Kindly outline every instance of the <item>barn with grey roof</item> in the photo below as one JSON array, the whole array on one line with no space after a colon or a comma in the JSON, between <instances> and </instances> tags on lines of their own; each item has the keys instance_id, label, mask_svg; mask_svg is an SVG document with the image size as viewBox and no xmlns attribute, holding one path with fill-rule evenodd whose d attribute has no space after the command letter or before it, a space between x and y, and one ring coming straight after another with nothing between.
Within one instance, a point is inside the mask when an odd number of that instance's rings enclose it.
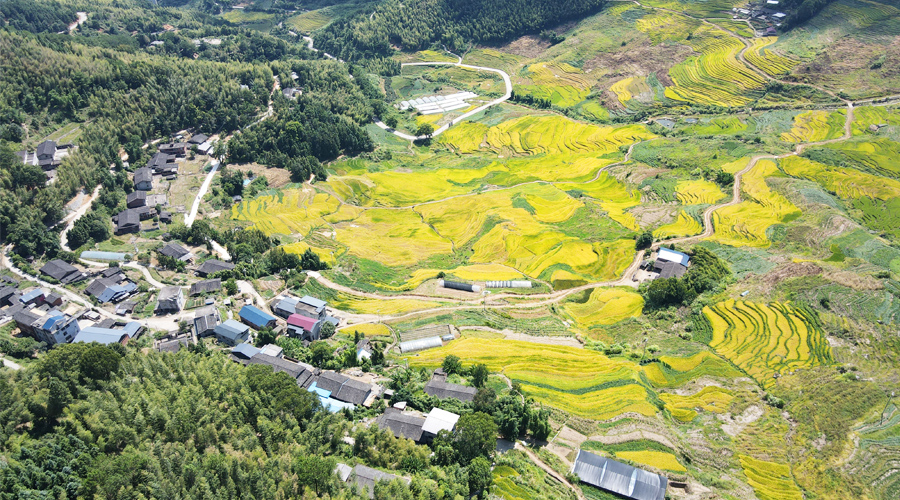
<instances>
[{"instance_id":1,"label":"barn with grey roof","mask_svg":"<svg viewBox=\"0 0 900 500\"><path fill-rule=\"evenodd\" d=\"M668 479L664 476L633 467L580 449L576 459L572 471L583 482L627 499L642 500L664 500L668 483Z\"/></svg>"}]
</instances>

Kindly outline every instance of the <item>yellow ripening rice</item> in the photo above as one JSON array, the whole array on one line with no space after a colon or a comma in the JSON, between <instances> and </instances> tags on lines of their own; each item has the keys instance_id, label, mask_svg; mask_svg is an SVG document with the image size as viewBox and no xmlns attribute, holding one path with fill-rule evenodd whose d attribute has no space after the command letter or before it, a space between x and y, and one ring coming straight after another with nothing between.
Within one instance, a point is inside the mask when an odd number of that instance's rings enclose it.
<instances>
[{"instance_id":1,"label":"yellow ripening rice","mask_svg":"<svg viewBox=\"0 0 900 500\"><path fill-rule=\"evenodd\" d=\"M900 181L862 172L854 169L835 167L819 163L803 157L793 156L781 160L780 165L783 171L789 175L815 181L829 191L836 193L840 197L846 199L853 199L868 197L885 200L900 197Z\"/></svg>"},{"instance_id":2,"label":"yellow ripening rice","mask_svg":"<svg viewBox=\"0 0 900 500\"><path fill-rule=\"evenodd\" d=\"M766 233L769 227L800 215L800 210L782 195L771 190L766 183L765 178L783 175L772 160L760 160L752 170L743 176L742 189L745 198L741 203L716 210L713 214L713 221L716 232L710 239L727 245L740 246L767 247L770 243Z\"/></svg>"},{"instance_id":3,"label":"yellow ripening rice","mask_svg":"<svg viewBox=\"0 0 900 500\"><path fill-rule=\"evenodd\" d=\"M307 235L311 229L325 224L323 217L336 212L340 206L340 202L328 194L318 193L308 188L302 189L288 189L242 201L232 207L232 219L252 221L255 227L267 234L296 234Z\"/></svg>"},{"instance_id":4,"label":"yellow ripening rice","mask_svg":"<svg viewBox=\"0 0 900 500\"><path fill-rule=\"evenodd\" d=\"M690 422L698 416L698 409L713 413L724 413L728 410L734 397L729 390L714 386L707 386L692 395L685 396L666 393L660 394L660 399L665 402L665 406L676 419L682 422Z\"/></svg>"},{"instance_id":5,"label":"yellow ripening rice","mask_svg":"<svg viewBox=\"0 0 900 500\"><path fill-rule=\"evenodd\" d=\"M832 363L832 352L823 332L819 328L814 318L806 310L795 307L789 303L771 303L767 305L741 301L728 300L703 309L703 313L712 325L712 340L709 346L768 388L775 384L775 374Z\"/></svg>"},{"instance_id":6,"label":"yellow ripening rice","mask_svg":"<svg viewBox=\"0 0 900 500\"><path fill-rule=\"evenodd\" d=\"M610 91L616 94L619 101L623 104L632 99L651 92L652 90L646 81L646 77L630 77L616 82L610 87Z\"/></svg>"},{"instance_id":7,"label":"yellow ripening rice","mask_svg":"<svg viewBox=\"0 0 900 500\"><path fill-rule=\"evenodd\" d=\"M676 456L671 453L651 450L644 450L642 451L621 451L614 453L617 458L628 460L635 463L657 468L662 470L681 473L686 471L685 467L679 462Z\"/></svg>"},{"instance_id":8,"label":"yellow ripening rice","mask_svg":"<svg viewBox=\"0 0 900 500\"><path fill-rule=\"evenodd\" d=\"M689 215L684 211L680 211L677 219L672 223L661 226L652 232L655 239L663 239L670 237L690 236L702 233L703 229L702 225L693 217Z\"/></svg>"},{"instance_id":9,"label":"yellow ripening rice","mask_svg":"<svg viewBox=\"0 0 900 500\"><path fill-rule=\"evenodd\" d=\"M716 184L707 180L681 180L676 185L676 195L680 203L686 205L713 204L726 196Z\"/></svg>"},{"instance_id":10,"label":"yellow ripening rice","mask_svg":"<svg viewBox=\"0 0 900 500\"><path fill-rule=\"evenodd\" d=\"M587 301L583 303L565 303L563 308L575 321L577 325L583 328L589 328L600 325L610 325L630 317L640 316L644 303L642 296L632 290L626 290L618 288L596 288L590 294Z\"/></svg>"},{"instance_id":11,"label":"yellow ripening rice","mask_svg":"<svg viewBox=\"0 0 900 500\"><path fill-rule=\"evenodd\" d=\"M650 363L643 367L648 380L656 387L677 387L692 380L702 377L715 377L730 380L743 374L726 361L709 352L703 351L689 357L682 357L660 356L660 363Z\"/></svg>"},{"instance_id":12,"label":"yellow ripening rice","mask_svg":"<svg viewBox=\"0 0 900 500\"><path fill-rule=\"evenodd\" d=\"M642 384L639 365L631 361L611 359L596 351L567 347L499 339L484 339L464 337L443 347L418 353L406 358L411 367L438 367L449 354L458 356L465 365L479 363L485 364L490 371L503 373L512 380L521 384L524 391L535 400L586 418L607 419L629 412L650 416L656 414L656 409L650 402L647 388Z\"/></svg>"},{"instance_id":13,"label":"yellow ripening rice","mask_svg":"<svg viewBox=\"0 0 900 500\"><path fill-rule=\"evenodd\" d=\"M354 332L359 332L368 338L377 337L388 337L392 336L390 328L386 325L382 323L365 323L363 324L351 325L341 329L340 332L352 336Z\"/></svg>"},{"instance_id":14,"label":"yellow ripening rice","mask_svg":"<svg viewBox=\"0 0 900 500\"><path fill-rule=\"evenodd\" d=\"M311 246L302 240L297 242L281 246L286 253L293 253L301 256L307 249L311 249L314 253L318 255L322 261L332 265L335 263L335 258L333 252L327 249Z\"/></svg>"},{"instance_id":15,"label":"yellow ripening rice","mask_svg":"<svg viewBox=\"0 0 900 500\"><path fill-rule=\"evenodd\" d=\"M779 464L755 459L745 455L739 455L739 459L748 483L754 490L759 500L802 500L804 496L794 480L789 465Z\"/></svg>"},{"instance_id":16,"label":"yellow ripening rice","mask_svg":"<svg viewBox=\"0 0 900 500\"><path fill-rule=\"evenodd\" d=\"M639 227L633 215L625 210L640 205L640 192L629 190L626 186L604 171L593 181L585 184L575 183L557 183L556 187L565 191L582 193L598 201L602 209L606 211L609 217L623 226L632 230L639 230Z\"/></svg>"},{"instance_id":17,"label":"yellow ripening rice","mask_svg":"<svg viewBox=\"0 0 900 500\"><path fill-rule=\"evenodd\" d=\"M439 136L438 142L449 146L461 153L472 153L478 151L483 143L485 134L489 128L488 126L480 123L466 121L455 125Z\"/></svg>"},{"instance_id":18,"label":"yellow ripening rice","mask_svg":"<svg viewBox=\"0 0 900 500\"><path fill-rule=\"evenodd\" d=\"M758 68L771 76L775 76L789 73L799 62L777 54L766 48L777 41L777 37L761 37L752 39L751 45L745 53L745 59Z\"/></svg>"},{"instance_id":19,"label":"yellow ripening rice","mask_svg":"<svg viewBox=\"0 0 900 500\"><path fill-rule=\"evenodd\" d=\"M530 115L503 122L490 128L486 135L486 142L493 148L500 150L511 150L516 153L533 155L544 153L581 153L588 152L602 154L618 151L619 146L654 137L642 124L614 127L583 124L558 115L544 115L538 116Z\"/></svg>"},{"instance_id":20,"label":"yellow ripening rice","mask_svg":"<svg viewBox=\"0 0 900 500\"><path fill-rule=\"evenodd\" d=\"M441 237L416 214L411 210L372 209L366 211L353 221L336 225L336 240L348 247L351 254L390 266L400 266L411 265L435 255L452 253L452 245L450 241Z\"/></svg>"},{"instance_id":21,"label":"yellow ripening rice","mask_svg":"<svg viewBox=\"0 0 900 500\"><path fill-rule=\"evenodd\" d=\"M817 111L807 111L799 114L795 117L793 126L790 132L786 132L781 135L782 140L795 143L808 142L815 142L838 138L843 135L846 118L846 110L833 111L835 112Z\"/></svg>"}]
</instances>

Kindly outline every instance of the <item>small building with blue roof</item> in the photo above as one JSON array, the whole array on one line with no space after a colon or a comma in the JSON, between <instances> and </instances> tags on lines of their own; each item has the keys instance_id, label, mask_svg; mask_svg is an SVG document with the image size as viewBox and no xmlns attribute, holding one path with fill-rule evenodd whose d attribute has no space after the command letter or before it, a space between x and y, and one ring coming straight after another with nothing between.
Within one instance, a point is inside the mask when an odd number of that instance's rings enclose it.
<instances>
[{"instance_id":1,"label":"small building with blue roof","mask_svg":"<svg viewBox=\"0 0 900 500\"><path fill-rule=\"evenodd\" d=\"M274 327L276 324L277 318L252 305L246 305L240 310L239 315L241 321L257 330L268 327Z\"/></svg>"},{"instance_id":2,"label":"small building with blue roof","mask_svg":"<svg viewBox=\"0 0 900 500\"><path fill-rule=\"evenodd\" d=\"M229 319L213 328L217 340L229 345L236 345L249 341L249 327L233 319Z\"/></svg>"}]
</instances>

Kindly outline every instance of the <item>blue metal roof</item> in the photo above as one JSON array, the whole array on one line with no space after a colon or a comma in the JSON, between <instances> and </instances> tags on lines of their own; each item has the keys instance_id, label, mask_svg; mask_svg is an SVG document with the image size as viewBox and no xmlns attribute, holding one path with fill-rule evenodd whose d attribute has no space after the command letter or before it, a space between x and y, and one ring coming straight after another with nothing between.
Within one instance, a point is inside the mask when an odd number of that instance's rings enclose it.
<instances>
[{"instance_id":1,"label":"blue metal roof","mask_svg":"<svg viewBox=\"0 0 900 500\"><path fill-rule=\"evenodd\" d=\"M106 345L120 342L123 336L128 336L127 332L121 329L113 329L94 327L93 326L82 329L75 337L73 342L84 342L88 343L93 342L97 342Z\"/></svg>"},{"instance_id":2,"label":"blue metal roof","mask_svg":"<svg viewBox=\"0 0 900 500\"><path fill-rule=\"evenodd\" d=\"M326 306L328 304L324 301L307 295L302 297L299 301L300 302L315 308L318 309Z\"/></svg>"},{"instance_id":3,"label":"blue metal roof","mask_svg":"<svg viewBox=\"0 0 900 500\"><path fill-rule=\"evenodd\" d=\"M248 343L241 343L232 349L232 354L238 354L248 359L252 358L255 355L260 353L262 351L260 349Z\"/></svg>"},{"instance_id":4,"label":"blue metal roof","mask_svg":"<svg viewBox=\"0 0 900 500\"><path fill-rule=\"evenodd\" d=\"M20 301L27 302L32 300L40 296L44 295L43 290L37 288L24 294L20 297Z\"/></svg>"},{"instance_id":5,"label":"blue metal roof","mask_svg":"<svg viewBox=\"0 0 900 500\"><path fill-rule=\"evenodd\" d=\"M64 314L59 311L51 311L46 318L46 320L42 326L43 330L49 330L54 325L65 318Z\"/></svg>"},{"instance_id":6,"label":"blue metal roof","mask_svg":"<svg viewBox=\"0 0 900 500\"><path fill-rule=\"evenodd\" d=\"M335 413L345 408L352 410L356 409L354 404L342 402L332 398L324 398L320 397L319 399L324 409L332 413Z\"/></svg>"},{"instance_id":7,"label":"blue metal roof","mask_svg":"<svg viewBox=\"0 0 900 500\"><path fill-rule=\"evenodd\" d=\"M93 260L100 260L121 261L125 261L125 253L112 252L96 251L83 251L81 254L81 258Z\"/></svg>"},{"instance_id":8,"label":"blue metal roof","mask_svg":"<svg viewBox=\"0 0 900 500\"><path fill-rule=\"evenodd\" d=\"M130 338L134 338L137 333L141 328L141 324L136 321L132 321L125 324L122 328L129 336Z\"/></svg>"},{"instance_id":9,"label":"blue metal roof","mask_svg":"<svg viewBox=\"0 0 900 500\"><path fill-rule=\"evenodd\" d=\"M233 319L229 319L215 327L214 332L218 335L226 337L233 340L245 332L249 330L249 327Z\"/></svg>"},{"instance_id":10,"label":"blue metal roof","mask_svg":"<svg viewBox=\"0 0 900 500\"><path fill-rule=\"evenodd\" d=\"M255 325L264 325L271 321L276 320L276 317L269 314L252 305L246 305L240 310L239 315L242 319L246 320Z\"/></svg>"},{"instance_id":11,"label":"blue metal roof","mask_svg":"<svg viewBox=\"0 0 900 500\"><path fill-rule=\"evenodd\" d=\"M311 386L308 389L309 392L313 392L321 398L330 398L332 392L318 387L316 382L313 382Z\"/></svg>"}]
</instances>

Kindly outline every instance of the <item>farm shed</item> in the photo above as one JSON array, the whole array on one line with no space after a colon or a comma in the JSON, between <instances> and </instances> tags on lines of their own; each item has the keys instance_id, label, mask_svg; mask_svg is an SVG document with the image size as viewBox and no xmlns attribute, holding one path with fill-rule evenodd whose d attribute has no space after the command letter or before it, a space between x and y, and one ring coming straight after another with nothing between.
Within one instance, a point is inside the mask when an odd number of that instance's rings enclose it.
<instances>
[{"instance_id":1,"label":"farm shed","mask_svg":"<svg viewBox=\"0 0 900 500\"><path fill-rule=\"evenodd\" d=\"M406 341L399 344L399 346L401 353L405 353L429 349L443 346L442 339L436 336L434 337L430 337Z\"/></svg>"},{"instance_id":2,"label":"farm shed","mask_svg":"<svg viewBox=\"0 0 900 500\"><path fill-rule=\"evenodd\" d=\"M215 259L210 259L203 262L198 268L196 272L202 277L206 277L217 272L234 270L235 265L233 264Z\"/></svg>"},{"instance_id":3,"label":"farm shed","mask_svg":"<svg viewBox=\"0 0 900 500\"><path fill-rule=\"evenodd\" d=\"M368 467L361 465L356 465L353 469L352 474L347 478L354 481L357 487L365 490L370 498L374 498L374 486L376 482L383 481L388 482L399 478L409 485L410 479L397 476Z\"/></svg>"},{"instance_id":4,"label":"farm shed","mask_svg":"<svg viewBox=\"0 0 900 500\"><path fill-rule=\"evenodd\" d=\"M451 433L460 417L460 415L437 408L433 408L428 415L423 426L423 434L432 436L436 436L442 429Z\"/></svg>"},{"instance_id":5,"label":"farm shed","mask_svg":"<svg viewBox=\"0 0 900 500\"><path fill-rule=\"evenodd\" d=\"M217 278L197 282L191 285L189 294L192 296L198 295L204 293L215 292L221 289L221 279Z\"/></svg>"},{"instance_id":6,"label":"farm shed","mask_svg":"<svg viewBox=\"0 0 900 500\"><path fill-rule=\"evenodd\" d=\"M532 288L532 282L525 280L520 280L518 281L490 281L486 282L486 288Z\"/></svg>"},{"instance_id":7,"label":"farm shed","mask_svg":"<svg viewBox=\"0 0 900 500\"><path fill-rule=\"evenodd\" d=\"M242 342L246 342L249 338L249 327L239 322L232 319L229 319L215 327L214 330L215 335L218 341L231 345L235 345Z\"/></svg>"},{"instance_id":8,"label":"farm shed","mask_svg":"<svg viewBox=\"0 0 900 500\"><path fill-rule=\"evenodd\" d=\"M572 471L583 482L626 498L638 500L664 500L668 481L666 477L627 465L580 449L576 459Z\"/></svg>"},{"instance_id":9,"label":"farm shed","mask_svg":"<svg viewBox=\"0 0 900 500\"><path fill-rule=\"evenodd\" d=\"M674 262L686 267L688 266L690 258L687 254L677 251L662 247L658 250L657 259L658 260L666 261L670 262Z\"/></svg>"},{"instance_id":10,"label":"farm shed","mask_svg":"<svg viewBox=\"0 0 900 500\"><path fill-rule=\"evenodd\" d=\"M481 291L481 287L477 285L443 280L438 280L438 286L446 288L464 291L471 292L477 292Z\"/></svg>"},{"instance_id":11,"label":"farm shed","mask_svg":"<svg viewBox=\"0 0 900 500\"><path fill-rule=\"evenodd\" d=\"M94 327L86 327L77 334L72 342L83 342L87 343L96 342L106 345L114 343L126 344L129 338L129 334L124 329L114 329Z\"/></svg>"},{"instance_id":12,"label":"farm shed","mask_svg":"<svg viewBox=\"0 0 900 500\"><path fill-rule=\"evenodd\" d=\"M477 389L473 387L464 386L457 384L449 383L443 380L434 378L425 385L424 390L427 394L443 399L455 398L463 402L469 402L474 400Z\"/></svg>"}]
</instances>

